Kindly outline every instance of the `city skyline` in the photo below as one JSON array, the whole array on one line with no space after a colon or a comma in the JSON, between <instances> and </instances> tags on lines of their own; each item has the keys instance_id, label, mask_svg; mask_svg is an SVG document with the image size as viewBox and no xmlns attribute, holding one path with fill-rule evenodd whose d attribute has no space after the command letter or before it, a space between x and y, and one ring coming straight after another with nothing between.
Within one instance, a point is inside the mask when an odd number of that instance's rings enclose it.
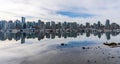
<instances>
[{"instance_id":1,"label":"city skyline","mask_svg":"<svg viewBox=\"0 0 120 64\"><path fill-rule=\"evenodd\" d=\"M29 19L26 20L31 21L29 20L33 21L33 20L37 21L37 19L40 19L44 21L52 21L52 20L57 22L61 21L62 22L66 21L70 22L72 21L80 23L83 23L88 22L93 23L99 20L102 22L100 23L105 23L105 21L103 20L109 19L113 22L118 22L118 24L120 24L119 19L120 15L119 14L120 8L119 6L120 2L119 0L113 1L115 0L99 0L101 1L97 0L76 0L72 1L64 0L64 3L63 0L49 0L45 1L41 0L25 0L27 1L21 0L0 0L0 19L13 20L15 20L19 18L20 17L24 16Z\"/></svg>"},{"instance_id":2,"label":"city skyline","mask_svg":"<svg viewBox=\"0 0 120 64\"><path fill-rule=\"evenodd\" d=\"M8 22L6 23L13 22L18 22L22 23L35 22L35 23L42 22L46 23L49 22L62 23L66 22L70 23L74 23L74 22L78 24L82 24L85 25L86 23L90 23L91 25L95 23L97 23L101 22L99 23L105 25L106 23L107 20L109 23L110 24L115 23L119 25L120 25L118 22L114 22L109 19L105 19L104 22L105 23L101 23L104 21L97 20L97 21L93 23L89 22L81 23L73 21L69 22L70 21L61 21L57 22L52 20L50 21L44 21L40 19L35 20L31 21L33 20L27 21L28 18L24 17L19 17L19 19L13 20L0 19L0 23L2 21Z\"/></svg>"},{"instance_id":3,"label":"city skyline","mask_svg":"<svg viewBox=\"0 0 120 64\"><path fill-rule=\"evenodd\" d=\"M7 21L5 20L1 20L0 23L0 32L10 32L14 33L21 32L26 32L24 33L29 32L36 32L34 33L39 32L43 32L47 33L56 32L120 32L120 25L116 23L111 23L109 19L106 19L106 20L105 24L102 24L99 20L97 23L93 23L87 22L84 24L80 23L80 24L76 22L70 22L64 21L66 22L60 22L56 23L55 21L46 22L39 20L36 22L35 21L31 22L26 22L26 18L25 17L21 17L21 20L12 21L12 20Z\"/></svg>"}]
</instances>

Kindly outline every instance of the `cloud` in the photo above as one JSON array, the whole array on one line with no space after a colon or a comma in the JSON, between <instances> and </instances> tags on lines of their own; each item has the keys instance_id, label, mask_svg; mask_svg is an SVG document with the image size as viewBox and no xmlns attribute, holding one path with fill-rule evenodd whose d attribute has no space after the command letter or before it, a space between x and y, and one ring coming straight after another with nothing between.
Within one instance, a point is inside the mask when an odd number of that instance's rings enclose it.
<instances>
[{"instance_id":1,"label":"cloud","mask_svg":"<svg viewBox=\"0 0 120 64\"><path fill-rule=\"evenodd\" d=\"M97 20L99 20L103 22L104 24L105 20L105 19L109 19L115 22L119 21L119 17L120 17L119 13L120 9L119 4L120 6L120 0L70 0L72 1L68 0L0 0L0 15L1 19L15 19L19 18L18 19L22 16L24 16L28 19L26 20L35 20L37 21L39 19L46 21L50 21L53 20L57 22L58 21L76 21L80 23L89 22L97 22Z\"/></svg>"}]
</instances>

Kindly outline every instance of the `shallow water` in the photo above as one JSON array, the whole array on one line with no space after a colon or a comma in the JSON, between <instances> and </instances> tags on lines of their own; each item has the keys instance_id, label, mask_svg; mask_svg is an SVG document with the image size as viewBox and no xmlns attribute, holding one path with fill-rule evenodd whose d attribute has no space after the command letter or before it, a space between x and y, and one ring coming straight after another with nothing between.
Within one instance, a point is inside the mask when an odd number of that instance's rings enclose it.
<instances>
[{"instance_id":1,"label":"shallow water","mask_svg":"<svg viewBox=\"0 0 120 64\"><path fill-rule=\"evenodd\" d=\"M119 39L120 35L118 35L114 36L110 35L110 39L107 39L106 34L103 34L100 39L98 36L94 36L92 33L88 38L86 35L86 33L82 34L84 35L78 35L75 37L68 37L66 38L62 37L60 38L56 36L51 35L51 38L47 38L45 37L39 40L38 39L40 38L29 38L23 37L24 39L17 40L17 41L13 39L11 40L5 39L7 40L2 41L1 39L0 48L0 63L5 64L81 64L79 63L84 64L118 64L120 63L119 58L120 60L120 49L119 47L115 47L113 48L109 46L102 44L107 41L108 42L119 42ZM25 40L24 43L21 43L21 40ZM61 45L61 43L63 43L66 45Z\"/></svg>"}]
</instances>

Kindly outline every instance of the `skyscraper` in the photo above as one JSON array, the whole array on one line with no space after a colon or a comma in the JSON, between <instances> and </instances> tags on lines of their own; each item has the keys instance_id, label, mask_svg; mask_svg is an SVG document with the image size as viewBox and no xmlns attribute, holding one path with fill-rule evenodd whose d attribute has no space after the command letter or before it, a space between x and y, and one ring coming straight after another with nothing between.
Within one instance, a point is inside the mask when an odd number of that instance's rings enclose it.
<instances>
[{"instance_id":1,"label":"skyscraper","mask_svg":"<svg viewBox=\"0 0 120 64\"><path fill-rule=\"evenodd\" d=\"M51 28L54 29L55 29L55 27L56 25L54 21L51 21Z\"/></svg>"},{"instance_id":2,"label":"skyscraper","mask_svg":"<svg viewBox=\"0 0 120 64\"><path fill-rule=\"evenodd\" d=\"M46 22L46 26L45 24L46 28L46 29L50 29L51 27L50 22Z\"/></svg>"},{"instance_id":3,"label":"skyscraper","mask_svg":"<svg viewBox=\"0 0 120 64\"><path fill-rule=\"evenodd\" d=\"M25 23L25 17L21 17L22 23Z\"/></svg>"},{"instance_id":4,"label":"skyscraper","mask_svg":"<svg viewBox=\"0 0 120 64\"><path fill-rule=\"evenodd\" d=\"M105 26L108 27L110 26L110 20L108 19L107 18Z\"/></svg>"},{"instance_id":5,"label":"skyscraper","mask_svg":"<svg viewBox=\"0 0 120 64\"><path fill-rule=\"evenodd\" d=\"M86 27L89 28L90 27L90 23L86 22Z\"/></svg>"},{"instance_id":6,"label":"skyscraper","mask_svg":"<svg viewBox=\"0 0 120 64\"><path fill-rule=\"evenodd\" d=\"M108 18L106 21L105 27L108 29L110 28L110 20Z\"/></svg>"},{"instance_id":7,"label":"skyscraper","mask_svg":"<svg viewBox=\"0 0 120 64\"><path fill-rule=\"evenodd\" d=\"M22 28L25 29L26 28L25 17L21 17L22 24Z\"/></svg>"},{"instance_id":8,"label":"skyscraper","mask_svg":"<svg viewBox=\"0 0 120 64\"><path fill-rule=\"evenodd\" d=\"M99 28L100 30L101 24L99 20L98 23L97 28Z\"/></svg>"}]
</instances>

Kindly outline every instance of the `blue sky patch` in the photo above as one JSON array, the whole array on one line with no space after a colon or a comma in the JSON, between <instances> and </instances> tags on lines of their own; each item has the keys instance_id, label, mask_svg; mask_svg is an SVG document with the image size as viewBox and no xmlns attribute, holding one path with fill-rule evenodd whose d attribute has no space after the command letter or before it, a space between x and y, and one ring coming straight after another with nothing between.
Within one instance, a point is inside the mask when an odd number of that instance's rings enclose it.
<instances>
[{"instance_id":1,"label":"blue sky patch","mask_svg":"<svg viewBox=\"0 0 120 64\"><path fill-rule=\"evenodd\" d=\"M78 17L86 18L89 17L94 16L96 15L84 13L78 13L70 12L62 11L58 11L57 14L58 14L66 16L73 18Z\"/></svg>"}]
</instances>

